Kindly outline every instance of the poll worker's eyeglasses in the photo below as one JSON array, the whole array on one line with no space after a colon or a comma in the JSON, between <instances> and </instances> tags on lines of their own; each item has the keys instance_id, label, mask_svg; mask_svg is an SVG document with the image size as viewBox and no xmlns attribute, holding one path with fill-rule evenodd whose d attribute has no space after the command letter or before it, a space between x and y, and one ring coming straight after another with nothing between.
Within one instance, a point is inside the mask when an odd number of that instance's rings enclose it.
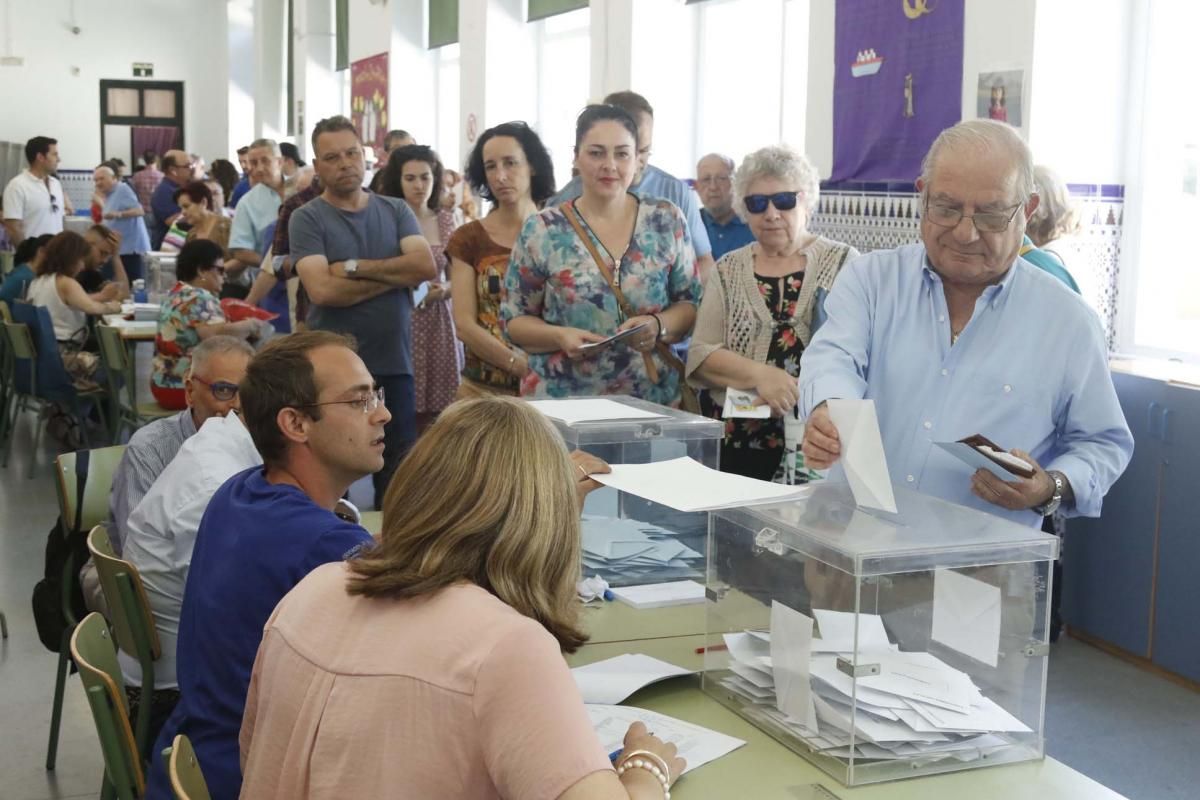
<instances>
[{"instance_id":1,"label":"poll worker's eyeglasses","mask_svg":"<svg viewBox=\"0 0 1200 800\"><path fill-rule=\"evenodd\" d=\"M992 212L978 212L972 215L964 215L961 209L941 204L926 202L926 218L932 223L941 227L952 228L957 227L963 218L970 218L977 231L991 233L1002 233L1007 229L1023 204L1019 203L1008 210Z\"/></svg>"},{"instance_id":2,"label":"poll worker's eyeglasses","mask_svg":"<svg viewBox=\"0 0 1200 800\"><path fill-rule=\"evenodd\" d=\"M192 379L199 382L207 387L212 395L217 401L226 402L233 400L238 394L239 388L237 384L223 381L210 382L196 375L191 375Z\"/></svg>"},{"instance_id":3,"label":"poll worker's eyeglasses","mask_svg":"<svg viewBox=\"0 0 1200 800\"><path fill-rule=\"evenodd\" d=\"M772 194L755 194L745 196L744 201L748 212L755 214L765 213L769 202L779 211L787 211L795 208L801 192L797 191L785 191Z\"/></svg>"},{"instance_id":4,"label":"poll worker's eyeglasses","mask_svg":"<svg viewBox=\"0 0 1200 800\"><path fill-rule=\"evenodd\" d=\"M353 399L306 404L295 406L297 408L307 408L323 406L344 404L353 406L365 414L369 414L375 410L384 403L384 387L377 387L364 394Z\"/></svg>"}]
</instances>

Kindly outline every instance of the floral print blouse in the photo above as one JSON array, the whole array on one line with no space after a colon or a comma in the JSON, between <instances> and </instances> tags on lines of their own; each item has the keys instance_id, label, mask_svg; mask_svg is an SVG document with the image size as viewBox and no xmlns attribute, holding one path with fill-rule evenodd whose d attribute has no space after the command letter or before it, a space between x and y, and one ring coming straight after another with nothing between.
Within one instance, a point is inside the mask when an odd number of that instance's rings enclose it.
<instances>
[{"instance_id":1,"label":"floral print blouse","mask_svg":"<svg viewBox=\"0 0 1200 800\"><path fill-rule=\"evenodd\" d=\"M185 377L190 367L190 353L201 341L197 330L197 326L226 322L218 298L208 290L179 281L161 304L158 321L152 377L153 383L160 388L171 389L183 388Z\"/></svg>"},{"instance_id":2,"label":"floral print blouse","mask_svg":"<svg viewBox=\"0 0 1200 800\"><path fill-rule=\"evenodd\" d=\"M539 317L550 324L577 328L610 337L626 319L612 290L586 246L559 207L553 207L528 218L516 242L505 278L506 295L501 310L504 325L523 315ZM638 315L658 312L676 303L700 303L701 285L694 252L681 211L668 201L640 201L630 244L613 273L627 301ZM562 351L528 356L533 378L526 380L521 393L562 397L586 395L629 395L663 405L679 405L679 374L655 353L651 353L658 375L657 382L650 380L642 354L621 342L582 358L572 361ZM599 254L613 261L576 208L583 230L592 240Z\"/></svg>"}]
</instances>

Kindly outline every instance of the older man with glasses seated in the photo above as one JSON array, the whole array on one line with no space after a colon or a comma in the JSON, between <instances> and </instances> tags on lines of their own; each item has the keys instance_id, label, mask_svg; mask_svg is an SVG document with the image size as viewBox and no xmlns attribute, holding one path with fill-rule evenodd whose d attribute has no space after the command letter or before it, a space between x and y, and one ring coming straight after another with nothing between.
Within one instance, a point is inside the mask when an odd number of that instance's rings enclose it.
<instances>
[{"instance_id":1,"label":"older man with glasses seated","mask_svg":"<svg viewBox=\"0 0 1200 800\"><path fill-rule=\"evenodd\" d=\"M227 336L206 338L193 352L185 389L190 408L175 416L156 421L135 433L115 474L110 503L109 536L118 552L140 569L163 652L155 667L150 730L151 741L179 699L174 664L180 607L190 559L191 546L210 497L232 474L261 461L236 413L240 408L239 387L254 352L244 341ZM120 658L133 718L140 703L146 701L138 660L122 652ZM81 571L86 589L91 580Z\"/></svg>"},{"instance_id":2,"label":"older man with glasses seated","mask_svg":"<svg viewBox=\"0 0 1200 800\"><path fill-rule=\"evenodd\" d=\"M874 400L887 461L896 481L913 489L1036 527L1060 506L1068 516L1100 516L1102 498L1129 463L1134 444L1109 375L1106 341L1096 315L1075 292L1018 256L1028 221L1038 205L1031 151L1015 130L1002 122L970 119L942 132L927 154L918 183L922 204L921 243L869 254L846 265L825 304L827 319L802 357L799 406L807 418L803 451L809 466L828 468L840 458L842 443L825 401L837 398ZM1003 480L986 470L973 470L934 444L959 440L974 434L985 436L1032 466L1033 477Z\"/></svg>"}]
</instances>

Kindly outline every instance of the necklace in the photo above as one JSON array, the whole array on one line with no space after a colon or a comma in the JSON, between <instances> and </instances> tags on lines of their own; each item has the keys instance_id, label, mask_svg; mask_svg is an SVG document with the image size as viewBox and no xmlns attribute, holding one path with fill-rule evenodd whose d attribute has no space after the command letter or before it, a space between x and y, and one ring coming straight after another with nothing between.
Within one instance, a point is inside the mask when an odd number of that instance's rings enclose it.
<instances>
[{"instance_id":1,"label":"necklace","mask_svg":"<svg viewBox=\"0 0 1200 800\"><path fill-rule=\"evenodd\" d=\"M951 335L951 342L952 346L956 343L960 336L963 331L954 331L952 328Z\"/></svg>"}]
</instances>

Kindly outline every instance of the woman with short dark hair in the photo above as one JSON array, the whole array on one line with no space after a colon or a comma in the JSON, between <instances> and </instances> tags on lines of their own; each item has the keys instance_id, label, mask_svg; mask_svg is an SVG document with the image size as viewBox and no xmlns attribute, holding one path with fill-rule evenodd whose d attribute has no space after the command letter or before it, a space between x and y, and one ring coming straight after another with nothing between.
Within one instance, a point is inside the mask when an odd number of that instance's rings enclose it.
<instances>
[{"instance_id":1,"label":"woman with short dark hair","mask_svg":"<svg viewBox=\"0 0 1200 800\"><path fill-rule=\"evenodd\" d=\"M525 222L556 191L553 167L550 156L537 134L525 122L505 122L482 132L470 154L465 177L474 192L495 206L487 216L460 227L447 244L456 331L466 351L458 397L475 397L488 394L517 395L520 380L530 373L526 353L510 346L500 328L500 306L504 280L513 245Z\"/></svg>"},{"instance_id":2,"label":"woman with short dark hair","mask_svg":"<svg viewBox=\"0 0 1200 800\"><path fill-rule=\"evenodd\" d=\"M688 337L702 292L696 259L682 213L671 202L642 200L628 190L637 172L637 124L626 111L611 105L590 105L577 118L574 166L581 176L582 196L528 218L515 245L506 275L506 297L501 309L509 338L528 352L533 375L524 380L521 393L555 396L629 394L662 405L680 405L682 365L667 346ZM629 331L622 341L607 343L609 337Z\"/></svg>"},{"instance_id":3,"label":"woman with short dark hair","mask_svg":"<svg viewBox=\"0 0 1200 800\"><path fill-rule=\"evenodd\" d=\"M203 340L216 335L228 335L251 341L268 336L271 326L267 322L255 319L227 322L218 299L224 282L224 250L215 242L204 238L185 243L176 260L176 276L178 281L161 304L159 313L151 385L151 390L157 402L165 408L181 410L187 406L184 384L191 362L191 351Z\"/></svg>"}]
</instances>

